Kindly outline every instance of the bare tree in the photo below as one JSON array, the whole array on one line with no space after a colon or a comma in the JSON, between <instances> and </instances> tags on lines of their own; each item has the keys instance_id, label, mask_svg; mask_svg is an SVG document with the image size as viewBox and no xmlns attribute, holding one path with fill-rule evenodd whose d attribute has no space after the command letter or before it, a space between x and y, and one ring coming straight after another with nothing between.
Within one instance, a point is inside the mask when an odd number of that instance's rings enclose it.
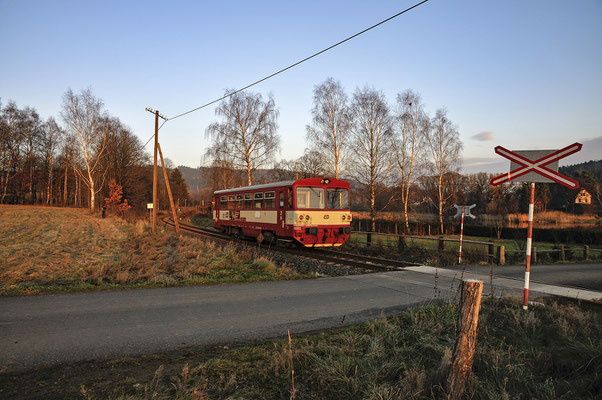
<instances>
[{"instance_id":1,"label":"bare tree","mask_svg":"<svg viewBox=\"0 0 602 400\"><path fill-rule=\"evenodd\" d=\"M42 141L42 146L48 171L48 175L46 189L46 205L52 205L53 201L53 174L55 153L62 137L63 132L54 119L55 118L50 117L44 126Z\"/></svg>"},{"instance_id":2,"label":"bare tree","mask_svg":"<svg viewBox=\"0 0 602 400\"><path fill-rule=\"evenodd\" d=\"M299 179L306 178L319 177L325 175L328 168L328 166L325 160L319 152L312 150L306 149L303 155L294 161L295 169L298 172L297 176Z\"/></svg>"},{"instance_id":3,"label":"bare tree","mask_svg":"<svg viewBox=\"0 0 602 400\"><path fill-rule=\"evenodd\" d=\"M272 180L275 181L283 181L292 180L297 179L298 173L296 169L297 166L295 160L288 161L288 160L283 159L273 165L271 172Z\"/></svg>"},{"instance_id":4,"label":"bare tree","mask_svg":"<svg viewBox=\"0 0 602 400\"><path fill-rule=\"evenodd\" d=\"M42 131L42 122L38 114L34 109L27 107L23 110L24 116L22 127L22 133L25 158L23 165L23 177L27 176L27 179L22 179L22 183L24 187L23 193L26 193L26 199L28 203L33 204L35 201L34 186L34 173L36 169L36 161L37 163L36 151L40 144L40 139Z\"/></svg>"},{"instance_id":5,"label":"bare tree","mask_svg":"<svg viewBox=\"0 0 602 400\"><path fill-rule=\"evenodd\" d=\"M0 187L2 192L0 196L0 204L4 203L8 190L11 179L14 178L17 172L17 168L20 158L21 144L23 140L23 136L21 130L24 118L24 113L18 109L14 102L9 102L7 106L2 109L1 127L0 134L0 167L1 171L0 182Z\"/></svg>"},{"instance_id":6,"label":"bare tree","mask_svg":"<svg viewBox=\"0 0 602 400\"><path fill-rule=\"evenodd\" d=\"M437 206L439 218L440 229L440 233L444 233L443 220L443 214L447 199L450 195L446 179L447 174L458 170L461 157L462 144L459 138L459 134L456 127L448 118L446 110L439 109L431 121L430 128L425 136L426 142L430 155L430 166L435 174L437 187Z\"/></svg>"},{"instance_id":7,"label":"bare tree","mask_svg":"<svg viewBox=\"0 0 602 400\"><path fill-rule=\"evenodd\" d=\"M90 210L95 210L95 196L102 188L106 172L101 170L101 161L107 144L108 130L108 121L102 122L102 101L94 96L90 89L85 89L78 95L74 94L70 88L63 97L63 109L61 114L69 133L77 138L83 168L73 163L74 170L88 188L90 196ZM101 178L103 183L97 183Z\"/></svg>"},{"instance_id":8,"label":"bare tree","mask_svg":"<svg viewBox=\"0 0 602 400\"><path fill-rule=\"evenodd\" d=\"M242 184L241 175L241 171L234 168L234 164L227 154L217 151L214 147L219 144L216 144L208 149L204 162L209 163L209 167L205 170L205 179L210 182L212 191L241 186Z\"/></svg>"},{"instance_id":9,"label":"bare tree","mask_svg":"<svg viewBox=\"0 0 602 400\"><path fill-rule=\"evenodd\" d=\"M353 117L351 147L353 155L353 163L354 167L350 172L352 177L367 189L370 201L370 211L372 223L372 230L375 230L376 211L375 206L375 194L376 188L387 180L392 166L391 142L392 134L392 121L384 94L374 89L365 88L356 90L354 94L351 109Z\"/></svg>"},{"instance_id":10,"label":"bare tree","mask_svg":"<svg viewBox=\"0 0 602 400\"><path fill-rule=\"evenodd\" d=\"M312 125L307 125L307 138L311 149L322 156L328 167L328 172L337 178L342 174L348 157L348 133L350 128L351 120L347 97L340 83L332 78L328 79L314 88L314 93L312 115Z\"/></svg>"},{"instance_id":11,"label":"bare tree","mask_svg":"<svg viewBox=\"0 0 602 400\"><path fill-rule=\"evenodd\" d=\"M423 155L422 144L425 134L428 129L429 122L428 117L424 111L420 95L410 90L407 90L397 95L397 113L395 120L397 128L392 141L396 162L399 172L401 195L406 233L409 229L408 208L410 198L410 192L419 158Z\"/></svg>"},{"instance_id":12,"label":"bare tree","mask_svg":"<svg viewBox=\"0 0 602 400\"><path fill-rule=\"evenodd\" d=\"M247 176L248 185L252 185L253 172L259 167L268 163L279 149L280 138L277 134L277 122L278 113L275 107L275 103L271 95L265 103L261 95L249 92L240 92L231 96L217 107L215 114L222 117L222 123L212 123L207 130L207 134L214 142L210 150L213 156L223 160L230 160L234 168L245 169Z\"/></svg>"}]
</instances>

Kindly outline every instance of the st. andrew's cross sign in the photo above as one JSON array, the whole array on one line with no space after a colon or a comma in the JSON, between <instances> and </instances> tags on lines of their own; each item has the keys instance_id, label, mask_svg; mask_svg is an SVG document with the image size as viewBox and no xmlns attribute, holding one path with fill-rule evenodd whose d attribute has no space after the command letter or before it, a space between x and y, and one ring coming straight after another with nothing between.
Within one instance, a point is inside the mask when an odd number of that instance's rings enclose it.
<instances>
[{"instance_id":1,"label":"st. andrew's cross sign","mask_svg":"<svg viewBox=\"0 0 602 400\"><path fill-rule=\"evenodd\" d=\"M557 182L571 189L577 189L579 186L578 182L557 172L558 168L558 160L568 156L581 150L583 144L575 143L557 151L552 150L542 151L510 151L501 146L495 147L495 152L511 161L510 172L491 179L490 183L495 186L513 180L525 182L530 182L530 196L527 237L525 279L524 290L523 309L528 309L528 298L530 273L532 235L534 204L535 182Z\"/></svg>"},{"instance_id":2,"label":"st. andrew's cross sign","mask_svg":"<svg viewBox=\"0 0 602 400\"><path fill-rule=\"evenodd\" d=\"M558 166L558 160L580 151L583 145L579 143L575 143L557 151L550 150L546 151L510 151L501 146L495 147L495 152L500 155L512 161L510 172L491 179L490 183L495 186L508 181L515 180L525 182L546 182L550 183L557 182L571 189L575 189L579 187L578 182L557 172Z\"/></svg>"}]
</instances>

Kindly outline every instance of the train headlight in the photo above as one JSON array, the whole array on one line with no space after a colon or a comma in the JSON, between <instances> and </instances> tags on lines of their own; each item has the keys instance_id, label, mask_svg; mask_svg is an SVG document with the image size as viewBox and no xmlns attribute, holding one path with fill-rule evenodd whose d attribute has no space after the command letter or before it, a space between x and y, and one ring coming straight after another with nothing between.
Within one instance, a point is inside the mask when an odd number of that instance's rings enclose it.
<instances>
[{"instance_id":1,"label":"train headlight","mask_svg":"<svg viewBox=\"0 0 602 400\"><path fill-rule=\"evenodd\" d=\"M300 222L302 219L303 221L304 216L301 214L299 217Z\"/></svg>"},{"instance_id":2,"label":"train headlight","mask_svg":"<svg viewBox=\"0 0 602 400\"><path fill-rule=\"evenodd\" d=\"M309 220L310 218L309 214L308 216L307 214L305 217L306 220Z\"/></svg>"},{"instance_id":3,"label":"train headlight","mask_svg":"<svg viewBox=\"0 0 602 400\"><path fill-rule=\"evenodd\" d=\"M343 221L347 218L346 217L345 215L342 215L342 219Z\"/></svg>"}]
</instances>

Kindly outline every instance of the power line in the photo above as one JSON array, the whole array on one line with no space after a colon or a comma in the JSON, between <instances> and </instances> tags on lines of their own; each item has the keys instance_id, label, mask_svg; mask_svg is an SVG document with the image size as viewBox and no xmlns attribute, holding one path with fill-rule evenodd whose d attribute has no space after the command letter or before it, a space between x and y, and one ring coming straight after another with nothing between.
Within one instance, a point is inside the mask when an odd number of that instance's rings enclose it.
<instances>
[{"instance_id":1,"label":"power line","mask_svg":"<svg viewBox=\"0 0 602 400\"><path fill-rule=\"evenodd\" d=\"M144 149L149 142L153 139L155 135L153 134L149 139L142 147ZM163 125L167 122L167 120L166 118L158 128L159 131Z\"/></svg>"},{"instance_id":2,"label":"power line","mask_svg":"<svg viewBox=\"0 0 602 400\"><path fill-rule=\"evenodd\" d=\"M217 99L185 112L170 118L172 120L199 110L213 104L225 99L273 77L294 67L315 57L340 45L360 35L385 23L429 1L430 0L424 0L398 13L367 28L332 45L301 60L282 69L239 89L225 95Z\"/></svg>"}]
</instances>

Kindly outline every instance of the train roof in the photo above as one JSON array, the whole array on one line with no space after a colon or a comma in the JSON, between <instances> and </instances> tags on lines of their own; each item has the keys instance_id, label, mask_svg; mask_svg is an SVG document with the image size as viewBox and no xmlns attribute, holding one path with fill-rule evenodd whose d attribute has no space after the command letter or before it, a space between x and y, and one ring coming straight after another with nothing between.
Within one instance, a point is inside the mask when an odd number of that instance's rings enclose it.
<instances>
[{"instance_id":1,"label":"train roof","mask_svg":"<svg viewBox=\"0 0 602 400\"><path fill-rule=\"evenodd\" d=\"M307 179L294 180L275 182L264 184L255 185L244 187L232 188L219 190L214 192L214 194L223 194L235 192L245 191L249 191L261 189L265 189L289 186L296 184L316 185L323 184L324 179L328 179L329 183L337 186L341 186L346 188L350 187L349 186L348 182L341 180L337 179L323 178L305 178Z\"/></svg>"}]
</instances>

